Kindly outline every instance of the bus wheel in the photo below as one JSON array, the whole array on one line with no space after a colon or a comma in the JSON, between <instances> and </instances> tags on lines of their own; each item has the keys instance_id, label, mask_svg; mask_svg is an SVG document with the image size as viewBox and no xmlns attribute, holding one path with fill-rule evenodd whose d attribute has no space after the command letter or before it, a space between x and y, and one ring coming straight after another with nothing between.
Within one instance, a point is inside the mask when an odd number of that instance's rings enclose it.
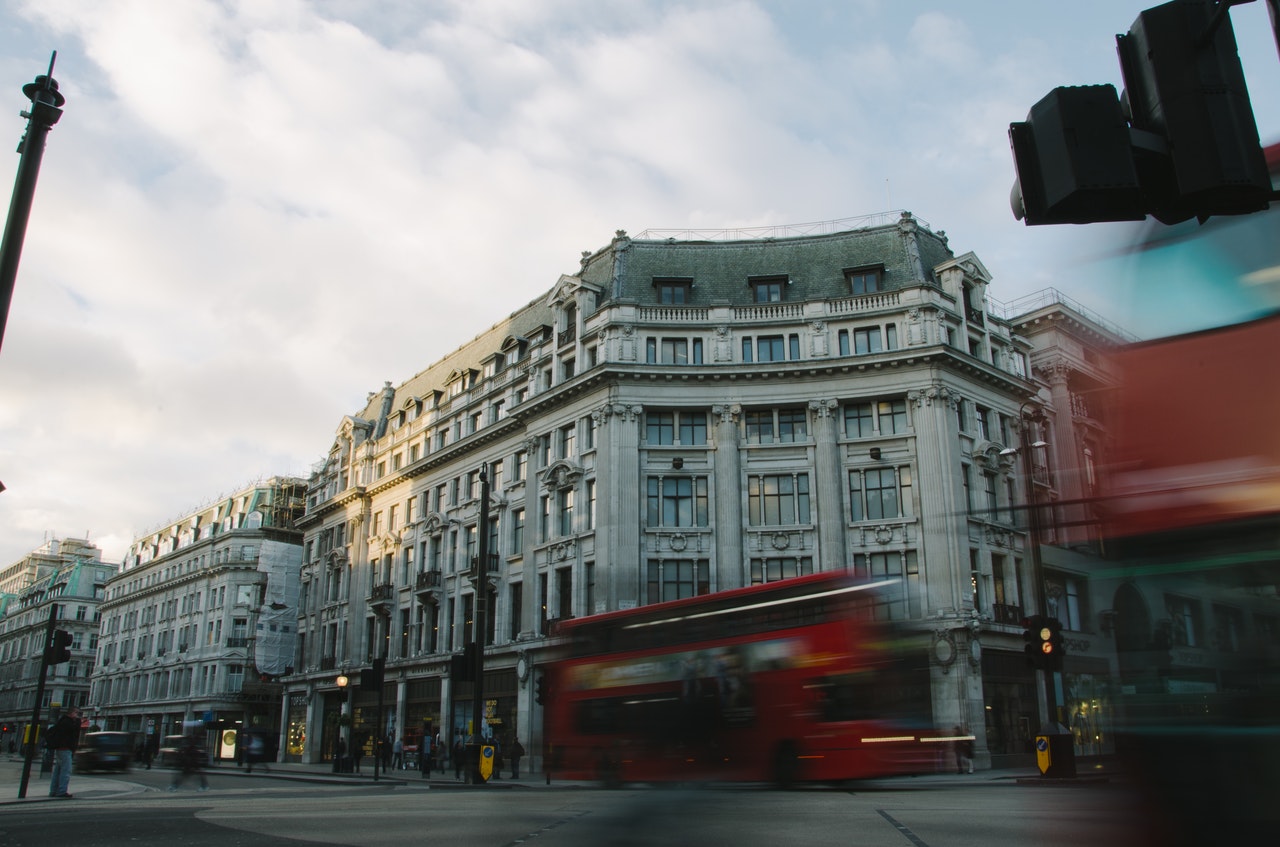
<instances>
[{"instance_id":1,"label":"bus wheel","mask_svg":"<svg viewBox=\"0 0 1280 847\"><path fill-rule=\"evenodd\" d=\"M793 788L797 780L799 769L799 758L795 743L791 741L782 741L775 752L773 773L775 785L779 788L785 790Z\"/></svg>"}]
</instances>

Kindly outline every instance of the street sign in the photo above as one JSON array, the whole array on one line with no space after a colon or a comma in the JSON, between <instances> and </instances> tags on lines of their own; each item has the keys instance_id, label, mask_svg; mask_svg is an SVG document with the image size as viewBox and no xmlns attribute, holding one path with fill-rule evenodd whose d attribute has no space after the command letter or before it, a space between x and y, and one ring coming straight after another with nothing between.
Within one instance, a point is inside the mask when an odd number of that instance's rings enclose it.
<instances>
[{"instance_id":1,"label":"street sign","mask_svg":"<svg viewBox=\"0 0 1280 847\"><path fill-rule=\"evenodd\" d=\"M1047 774L1051 766L1052 762L1051 749L1049 736L1036 736L1035 742L1037 762L1038 767L1042 775Z\"/></svg>"},{"instance_id":2,"label":"street sign","mask_svg":"<svg viewBox=\"0 0 1280 847\"><path fill-rule=\"evenodd\" d=\"M479 769L481 777L485 782L489 781L493 772L495 748L490 745L483 745L480 749L480 758Z\"/></svg>"}]
</instances>

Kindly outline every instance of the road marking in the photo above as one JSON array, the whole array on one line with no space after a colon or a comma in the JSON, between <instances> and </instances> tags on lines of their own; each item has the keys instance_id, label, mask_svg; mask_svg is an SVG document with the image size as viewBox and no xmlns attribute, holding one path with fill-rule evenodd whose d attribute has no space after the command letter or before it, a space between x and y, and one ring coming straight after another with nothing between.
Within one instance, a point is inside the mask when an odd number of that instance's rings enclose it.
<instances>
[{"instance_id":1,"label":"road marking","mask_svg":"<svg viewBox=\"0 0 1280 847\"><path fill-rule=\"evenodd\" d=\"M926 843L912 832L909 828L896 820L892 816L882 809L875 810L906 838L917 847L929 847Z\"/></svg>"},{"instance_id":2,"label":"road marking","mask_svg":"<svg viewBox=\"0 0 1280 847\"><path fill-rule=\"evenodd\" d=\"M505 847L511 847L523 844L527 841L534 839L554 829L590 813L587 811L582 811L573 816L565 818L547 825L536 831L527 834L508 843Z\"/></svg>"}]
</instances>

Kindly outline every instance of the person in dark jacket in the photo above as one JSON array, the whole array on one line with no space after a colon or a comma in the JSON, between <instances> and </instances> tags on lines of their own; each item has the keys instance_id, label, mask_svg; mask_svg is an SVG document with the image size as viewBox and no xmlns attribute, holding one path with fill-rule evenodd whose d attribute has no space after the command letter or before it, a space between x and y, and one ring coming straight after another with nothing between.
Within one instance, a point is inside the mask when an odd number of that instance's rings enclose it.
<instances>
[{"instance_id":1,"label":"person in dark jacket","mask_svg":"<svg viewBox=\"0 0 1280 847\"><path fill-rule=\"evenodd\" d=\"M80 709L73 706L67 709L53 726L46 733L45 742L49 749L53 751L53 767L50 788L50 797L70 799L73 795L68 793L69 782L72 770L74 751L77 747L80 731Z\"/></svg>"}]
</instances>

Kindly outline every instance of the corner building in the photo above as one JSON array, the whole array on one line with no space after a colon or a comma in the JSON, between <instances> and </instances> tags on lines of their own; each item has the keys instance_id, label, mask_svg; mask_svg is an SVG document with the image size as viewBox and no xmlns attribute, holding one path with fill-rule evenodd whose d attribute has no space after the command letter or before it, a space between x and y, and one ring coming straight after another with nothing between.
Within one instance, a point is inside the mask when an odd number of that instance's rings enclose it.
<instances>
[{"instance_id":1,"label":"corner building","mask_svg":"<svg viewBox=\"0 0 1280 847\"><path fill-rule=\"evenodd\" d=\"M962 724L976 733L986 762L983 651L1022 661L1021 612L1035 603L1017 463L1007 449L1018 445L1019 409L1045 386L1028 371L1029 344L988 308L989 273L974 253L955 256L943 234L906 214L841 222L826 233L741 239L731 232L696 240L618 234L546 293L399 386L386 385L340 423L330 450L308 481L297 671L288 681L289 759L330 760L341 725L350 722L358 740L393 733L416 745L424 727L448 737L471 722L470 683L450 684L449 658L473 638L476 589L469 572L477 551L481 469L487 466L492 491L487 591L485 716L499 740L520 739L539 768L543 721L533 685L552 621L836 569L901 580L886 614L921 631L920 683L936 726ZM380 655L388 660L379 718L378 692L337 688L338 674L352 675ZM1039 724L1030 670L1024 686L1010 686L1001 704Z\"/></svg>"}]
</instances>

